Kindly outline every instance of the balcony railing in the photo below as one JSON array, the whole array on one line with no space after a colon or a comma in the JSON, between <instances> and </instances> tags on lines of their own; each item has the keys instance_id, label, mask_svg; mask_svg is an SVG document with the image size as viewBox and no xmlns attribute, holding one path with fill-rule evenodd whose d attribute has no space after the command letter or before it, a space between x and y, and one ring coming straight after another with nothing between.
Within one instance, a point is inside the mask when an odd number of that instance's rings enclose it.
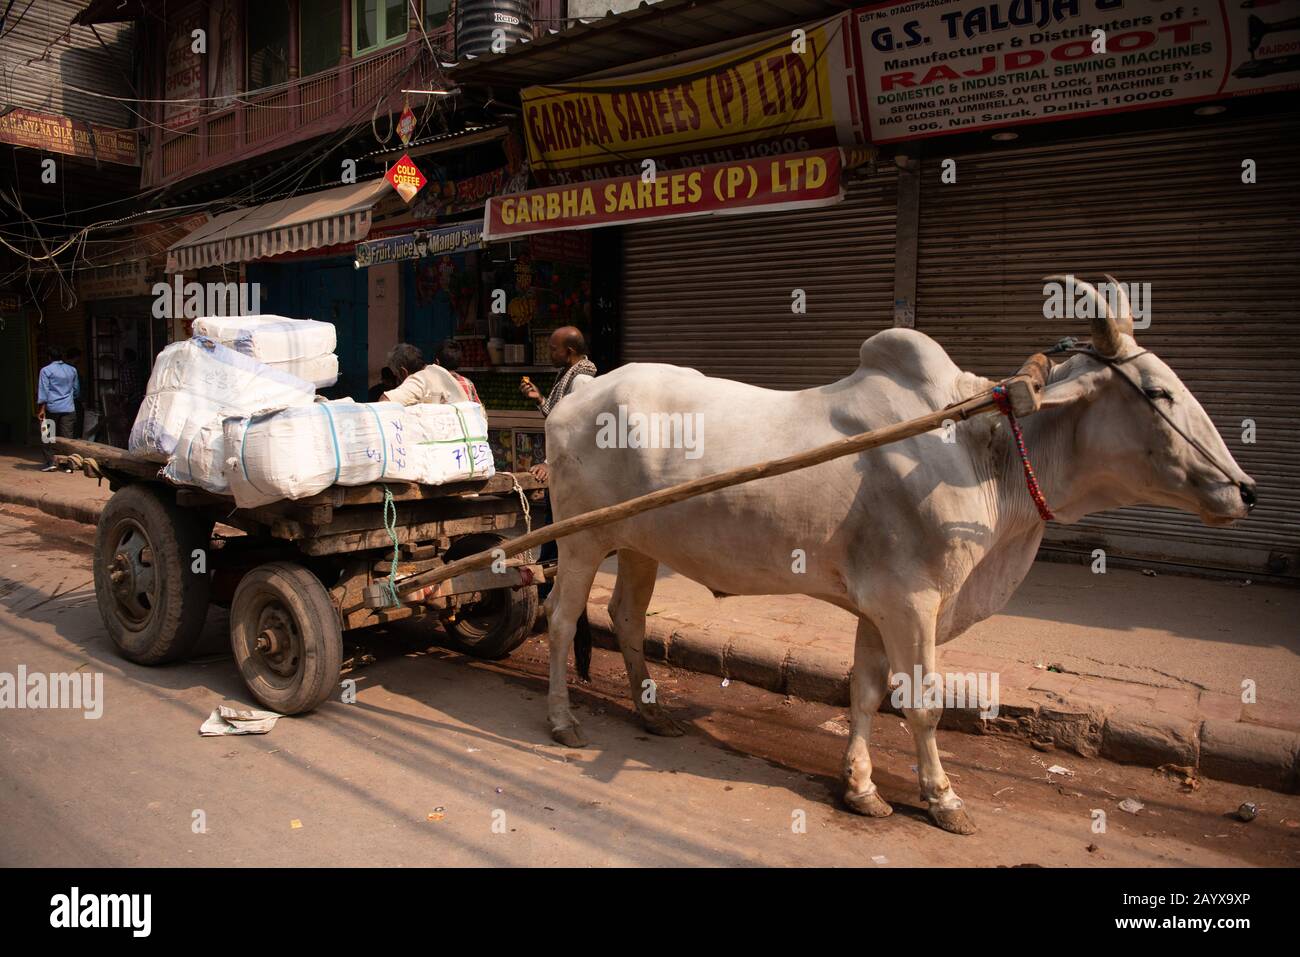
<instances>
[{"instance_id":1,"label":"balcony railing","mask_svg":"<svg viewBox=\"0 0 1300 957\"><path fill-rule=\"evenodd\" d=\"M263 94L241 94L234 106L202 112L197 122L175 132L155 128L151 153L144 170L144 186L167 184L367 120L373 112L390 112L400 107L405 79L429 63L429 50L422 35L377 52L345 63L330 71L302 78ZM441 32L430 37L436 51L450 59L451 36Z\"/></svg>"}]
</instances>

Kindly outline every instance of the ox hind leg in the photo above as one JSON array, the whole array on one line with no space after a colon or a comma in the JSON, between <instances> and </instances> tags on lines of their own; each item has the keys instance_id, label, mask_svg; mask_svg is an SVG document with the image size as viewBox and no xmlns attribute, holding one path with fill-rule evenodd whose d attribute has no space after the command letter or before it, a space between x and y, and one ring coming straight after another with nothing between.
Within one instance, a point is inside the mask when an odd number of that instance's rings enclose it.
<instances>
[{"instance_id":1,"label":"ox hind leg","mask_svg":"<svg viewBox=\"0 0 1300 957\"><path fill-rule=\"evenodd\" d=\"M936 732L942 713L942 678L938 677L938 694L925 695L925 688L911 687L902 708L916 748L918 775L922 800L927 802L929 816L938 826L949 832L965 835L974 833L975 829L962 801L954 791L939 758ZM923 676L936 676L935 636L939 603L937 596L911 595L905 600L889 603L890 615L874 616L883 640L892 671L912 685L918 665Z\"/></svg>"},{"instance_id":2,"label":"ox hind leg","mask_svg":"<svg viewBox=\"0 0 1300 957\"><path fill-rule=\"evenodd\" d=\"M646 730L660 736L681 736L685 731L658 702L656 685L649 676L644 657L644 644L646 629L646 612L655 587L658 565L655 559L629 549L621 549L618 553L618 572L616 584L608 609L625 663L631 696Z\"/></svg>"},{"instance_id":3,"label":"ox hind leg","mask_svg":"<svg viewBox=\"0 0 1300 957\"><path fill-rule=\"evenodd\" d=\"M577 748L584 747L587 741L570 709L568 687L568 660L579 618L584 614L591 587L598 568L605 555L605 548L588 534L578 534L559 541L559 572L554 586L546 601L549 655L548 715L553 739L564 746Z\"/></svg>"},{"instance_id":4,"label":"ox hind leg","mask_svg":"<svg viewBox=\"0 0 1300 957\"><path fill-rule=\"evenodd\" d=\"M881 798L872 779L872 765L869 749L872 720L888 689L889 663L881 636L874 624L864 617L859 617L850 685L851 703L851 733L845 756L846 804L854 811L872 817L884 817L892 814L892 807Z\"/></svg>"}]
</instances>

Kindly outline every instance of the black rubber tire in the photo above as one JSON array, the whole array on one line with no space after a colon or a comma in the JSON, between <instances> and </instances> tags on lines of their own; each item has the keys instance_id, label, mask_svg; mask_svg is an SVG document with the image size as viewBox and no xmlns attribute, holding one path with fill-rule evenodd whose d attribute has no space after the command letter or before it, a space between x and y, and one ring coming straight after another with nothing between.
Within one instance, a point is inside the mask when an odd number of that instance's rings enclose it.
<instances>
[{"instance_id":1,"label":"black rubber tire","mask_svg":"<svg viewBox=\"0 0 1300 957\"><path fill-rule=\"evenodd\" d=\"M342 660L342 630L339 616L323 584L310 570L291 562L273 562L258 566L245 574L236 588L230 610L231 646L240 674L253 697L267 709L286 715L310 712L329 698L338 687ZM286 646L270 655L258 650L258 639L264 630L278 627Z\"/></svg>"},{"instance_id":2,"label":"black rubber tire","mask_svg":"<svg viewBox=\"0 0 1300 957\"><path fill-rule=\"evenodd\" d=\"M483 601L462 608L454 621L444 621L445 646L479 659L494 660L505 658L528 638L538 613L539 603L536 585L515 589L496 589L486 594ZM447 563L484 550L505 540L503 536L491 533L479 533L460 538L454 541L446 556Z\"/></svg>"},{"instance_id":3,"label":"black rubber tire","mask_svg":"<svg viewBox=\"0 0 1300 957\"><path fill-rule=\"evenodd\" d=\"M113 494L102 512L96 528L93 574L98 607L111 640L124 658L142 665L155 665L188 658L199 641L206 620L210 595L211 573L192 571L194 549L209 550L213 522L197 512L179 507L162 492L143 484L129 484ZM113 574L121 576L115 584Z\"/></svg>"}]
</instances>

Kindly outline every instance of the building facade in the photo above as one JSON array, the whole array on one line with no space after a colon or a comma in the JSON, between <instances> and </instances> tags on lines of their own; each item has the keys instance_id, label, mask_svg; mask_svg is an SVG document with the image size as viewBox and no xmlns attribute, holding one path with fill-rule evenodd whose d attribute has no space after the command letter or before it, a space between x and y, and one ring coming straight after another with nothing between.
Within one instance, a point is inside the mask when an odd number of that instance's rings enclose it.
<instances>
[{"instance_id":1,"label":"building facade","mask_svg":"<svg viewBox=\"0 0 1300 957\"><path fill-rule=\"evenodd\" d=\"M35 437L36 374L52 347L82 350L77 364L86 385L93 390L93 350L86 310L78 289L90 273L86 264L113 247L98 236L79 232L92 224L131 211L117 201L133 196L139 177L139 147L130 106L134 94L133 27L128 24L109 26L97 35L87 27L70 24L80 5L72 0L49 0L40 4L10 5L0 19L0 166L5 187L0 192L0 351L0 442L27 442ZM63 247L74 236L77 245Z\"/></svg>"},{"instance_id":2,"label":"building facade","mask_svg":"<svg viewBox=\"0 0 1300 957\"><path fill-rule=\"evenodd\" d=\"M1012 23L979 4L874 5L843 16L830 4L792 7L784 21L726 43L719 18L753 24L753 8L725 2L691 5L667 1L454 71L461 83L517 83L526 126L531 105L585 98L618 114L627 90L646 95L663 133L672 126L674 93L715 106L728 90L727 75L747 76L746 44L768 39L763 62L778 62L798 29L810 37L827 16L852 53L830 78L851 84L840 145L874 147L874 163L845 174L842 203L828 207L697 218L661 217L592 232L598 246L619 246L619 361L670 361L766 387L792 389L821 385L853 370L861 341L889 326L917 327L943 345L959 366L996 379L1065 336L1086 336L1087 321L1056 315L1047 306L1044 277L1069 272L1095 279L1107 272L1147 293L1137 338L1171 364L1206 408L1241 466L1260 482L1260 503L1248 522L1217 530L1172 509L1131 508L1094 516L1077 526L1049 526L1044 551L1089 559L1098 548L1119 559L1286 578L1300 577L1300 446L1290 412L1300 398L1300 342L1289 320L1290 290L1300 278L1300 197L1287 185L1287 154L1300 129L1294 99L1300 72L1289 50L1297 37L1294 2L1263 18L1250 10L1175 11L1147 1L1059 5L1057 30ZM728 155L788 155L819 143L797 136L786 152L761 152L775 118L786 132L805 118L780 115L765 107L718 139L708 120L688 132L708 146L687 156L666 136L610 142L574 123L571 137L539 131L529 157L561 169L569 151L599 157L604 174L650 158L675 171ZM675 39L644 41L650 25ZM694 50L677 46L682 36L699 39ZM791 311L797 292L805 311Z\"/></svg>"}]
</instances>

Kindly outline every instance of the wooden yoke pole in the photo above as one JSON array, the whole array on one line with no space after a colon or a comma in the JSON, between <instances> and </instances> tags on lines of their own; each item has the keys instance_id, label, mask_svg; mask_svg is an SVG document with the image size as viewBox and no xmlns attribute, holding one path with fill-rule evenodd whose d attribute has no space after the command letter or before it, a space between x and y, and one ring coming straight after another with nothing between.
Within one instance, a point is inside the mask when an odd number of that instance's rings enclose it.
<instances>
[{"instance_id":1,"label":"wooden yoke pole","mask_svg":"<svg viewBox=\"0 0 1300 957\"><path fill-rule=\"evenodd\" d=\"M913 437L939 428L948 419L962 419L996 410L995 401L986 392L929 414L900 423L845 438L794 455L725 471L647 494L554 523L484 551L405 579L397 585L398 594L440 582L467 572L489 566L496 558L513 556L541 544L594 527L623 520L642 513L725 488L795 471ZM1038 409L1049 368L1048 360L1040 353L1031 357L1017 374L1003 381L1016 416L1028 415Z\"/></svg>"}]
</instances>

